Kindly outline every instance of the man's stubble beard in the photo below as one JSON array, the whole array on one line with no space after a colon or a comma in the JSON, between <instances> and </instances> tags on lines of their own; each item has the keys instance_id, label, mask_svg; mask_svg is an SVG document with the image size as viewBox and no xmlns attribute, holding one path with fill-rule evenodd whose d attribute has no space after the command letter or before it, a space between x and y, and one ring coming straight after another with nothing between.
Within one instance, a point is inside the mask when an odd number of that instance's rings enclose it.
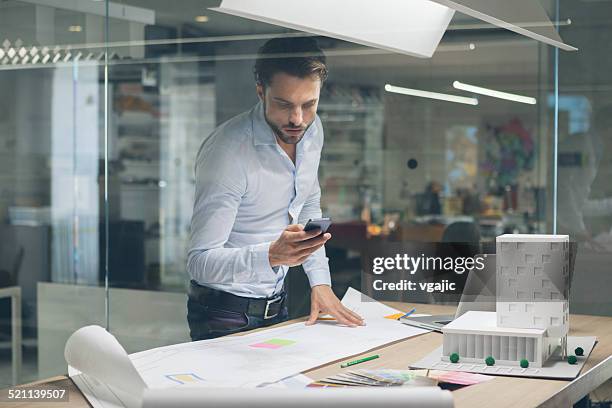
<instances>
[{"instance_id":1,"label":"man's stubble beard","mask_svg":"<svg viewBox=\"0 0 612 408\"><path fill-rule=\"evenodd\" d=\"M314 120L308 124L300 136L296 138L288 136L275 124L271 121L269 119L267 115L267 108L265 100L263 101L264 117L266 122L270 127L277 137L286 144L298 144L303 138L303 137L310 127L314 122Z\"/></svg>"}]
</instances>

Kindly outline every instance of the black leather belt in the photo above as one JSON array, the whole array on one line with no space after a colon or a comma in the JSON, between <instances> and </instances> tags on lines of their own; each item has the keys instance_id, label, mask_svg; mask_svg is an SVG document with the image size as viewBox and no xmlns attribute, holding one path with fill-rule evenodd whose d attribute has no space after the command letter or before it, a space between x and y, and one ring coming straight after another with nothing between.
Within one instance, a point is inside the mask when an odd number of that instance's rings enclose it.
<instances>
[{"instance_id":1,"label":"black leather belt","mask_svg":"<svg viewBox=\"0 0 612 408\"><path fill-rule=\"evenodd\" d=\"M190 281L189 296L194 300L205 306L243 313L252 316L260 317L266 320L276 317L281 311L285 303L286 295L285 291L270 298L251 298L239 296L226 292L199 285L194 281Z\"/></svg>"}]
</instances>

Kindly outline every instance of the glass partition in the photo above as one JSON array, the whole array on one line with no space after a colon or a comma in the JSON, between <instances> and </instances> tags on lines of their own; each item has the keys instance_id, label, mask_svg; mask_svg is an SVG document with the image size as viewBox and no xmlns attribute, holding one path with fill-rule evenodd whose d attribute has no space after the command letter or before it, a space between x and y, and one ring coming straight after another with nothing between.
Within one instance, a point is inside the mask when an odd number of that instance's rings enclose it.
<instances>
[{"instance_id":1,"label":"glass partition","mask_svg":"<svg viewBox=\"0 0 612 408\"><path fill-rule=\"evenodd\" d=\"M561 35L580 49L575 53L559 53L558 122L558 175L559 179L558 214L558 231L569 235L579 243L569 309L577 313L608 315L612 314L612 302L607 291L612 257L612 190L610 179L612 168L612 81L608 73L612 67L612 61L605 51L605 38L611 34L612 5L605 2L591 2L582 7L576 2L562 0L558 6L562 19L570 19L572 23L561 28Z\"/></svg>"},{"instance_id":2,"label":"glass partition","mask_svg":"<svg viewBox=\"0 0 612 408\"><path fill-rule=\"evenodd\" d=\"M210 11L219 1L164 2L139 0L78 2L4 1L0 5L0 89L5 96L0 103L0 253L1 289L8 297L2 301L2 384L13 382L11 367L11 295L21 307L23 363L19 382L65 373L62 349L69 333L88 323L106 326L130 352L190 340L186 316L187 290L190 278L186 268L194 199L196 155L203 140L219 125L257 104L253 67L258 48L270 38L312 35ZM322 89L318 112L326 136L318 171L323 215L333 218L332 238L326 246L334 291L340 298L349 286L361 288L371 252L400 245L460 242L470 244L475 252L488 252L496 236L505 233L568 233L580 243L572 292L571 311L594 314L612 314L606 293L606 261L610 261L611 194L606 175L611 167L609 58L604 53L610 8L607 2L562 2L542 2L566 42L578 46L579 52L565 52L457 13L432 59L420 59L324 37L314 37L327 56L330 76ZM290 269L285 280L291 318L309 313L310 289L302 267ZM477 106L396 93L389 86L478 98ZM478 95L456 89L463 83L531 98L528 103ZM422 296L402 300L438 302L449 300Z\"/></svg>"},{"instance_id":3,"label":"glass partition","mask_svg":"<svg viewBox=\"0 0 612 408\"><path fill-rule=\"evenodd\" d=\"M319 167L322 214L333 218L332 239L326 246L335 292L341 297L349 286L360 288L369 253L385 246L462 241L482 246L503 233L551 233L553 228L553 181L554 104L549 103L554 94L554 49L527 38L491 26L457 13L433 58L423 59L387 52L330 38L315 37L328 57L329 77L322 90L318 112L326 136ZM130 352L190 339L186 323L187 257L195 186L194 167L199 146L215 127L257 104L253 67L258 48L270 38L311 35L208 10L214 1L175 6L129 0L123 4L144 9L155 17L142 26L110 18L109 67L109 236L110 330L126 342ZM460 94L452 85L457 81L535 98L535 105L481 96L476 106L403 95L385 91L385 84L447 94ZM310 297L308 281L301 267L292 268L286 277L290 317L308 314Z\"/></svg>"},{"instance_id":4,"label":"glass partition","mask_svg":"<svg viewBox=\"0 0 612 408\"><path fill-rule=\"evenodd\" d=\"M105 278L99 263L105 254L102 243L104 191L100 182L105 165L102 153L104 101L103 94L103 50L105 11L102 3L74 8L74 2L9 1L0 3L0 185L0 271L1 357L0 382L3 386L35 380L66 372L62 349L69 335L79 327L89 324L105 324L105 290L100 284Z\"/></svg>"}]
</instances>

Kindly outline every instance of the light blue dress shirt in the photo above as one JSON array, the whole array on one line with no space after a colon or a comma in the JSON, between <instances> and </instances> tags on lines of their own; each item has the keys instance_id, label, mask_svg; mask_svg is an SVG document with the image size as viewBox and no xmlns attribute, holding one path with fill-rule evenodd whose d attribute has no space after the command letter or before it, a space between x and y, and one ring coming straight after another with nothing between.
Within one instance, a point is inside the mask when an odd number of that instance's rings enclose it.
<instances>
[{"instance_id":1,"label":"light blue dress shirt","mask_svg":"<svg viewBox=\"0 0 612 408\"><path fill-rule=\"evenodd\" d=\"M191 241L188 253L187 270L193 280L202 285L247 297L269 297L281 291L288 267L271 268L268 256L269 247L290 223L306 223L308 219L321 217L320 199L321 195L317 174L324 137L321 121L318 116L297 145L295 164L278 144L274 133L264 118L263 105L260 101L253 109L231 119L218 127L203 141L197 156L195 173L196 177L195 203L191 224ZM331 283L327 256L323 247L313 253L303 264L311 286Z\"/></svg>"}]
</instances>

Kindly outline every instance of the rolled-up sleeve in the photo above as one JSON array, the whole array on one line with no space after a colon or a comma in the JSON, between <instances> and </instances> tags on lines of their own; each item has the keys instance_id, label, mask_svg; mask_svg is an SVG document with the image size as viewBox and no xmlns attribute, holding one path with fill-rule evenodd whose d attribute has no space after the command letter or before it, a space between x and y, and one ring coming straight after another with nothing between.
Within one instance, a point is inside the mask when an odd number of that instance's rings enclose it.
<instances>
[{"instance_id":1,"label":"rolled-up sleeve","mask_svg":"<svg viewBox=\"0 0 612 408\"><path fill-rule=\"evenodd\" d=\"M327 255L324 246L311 254L302 265L307 276L311 287L319 285L327 285L331 286L331 279ZM298 218L299 222L303 225L310 219L319 218L323 215L320 207L321 191L318 180L316 180L312 190L305 202Z\"/></svg>"},{"instance_id":2,"label":"rolled-up sleeve","mask_svg":"<svg viewBox=\"0 0 612 408\"><path fill-rule=\"evenodd\" d=\"M238 248L226 248L225 246L231 233L242 198L247 188L247 173L244 161L235 160L236 153L224 146L205 146L198 155L196 166L196 184L194 206L191 224L191 239L188 253L187 270L191 278L201 284L213 283L218 284L245 283L272 283L276 281L276 273L270 265L268 255L270 242L259 243Z\"/></svg>"}]
</instances>

